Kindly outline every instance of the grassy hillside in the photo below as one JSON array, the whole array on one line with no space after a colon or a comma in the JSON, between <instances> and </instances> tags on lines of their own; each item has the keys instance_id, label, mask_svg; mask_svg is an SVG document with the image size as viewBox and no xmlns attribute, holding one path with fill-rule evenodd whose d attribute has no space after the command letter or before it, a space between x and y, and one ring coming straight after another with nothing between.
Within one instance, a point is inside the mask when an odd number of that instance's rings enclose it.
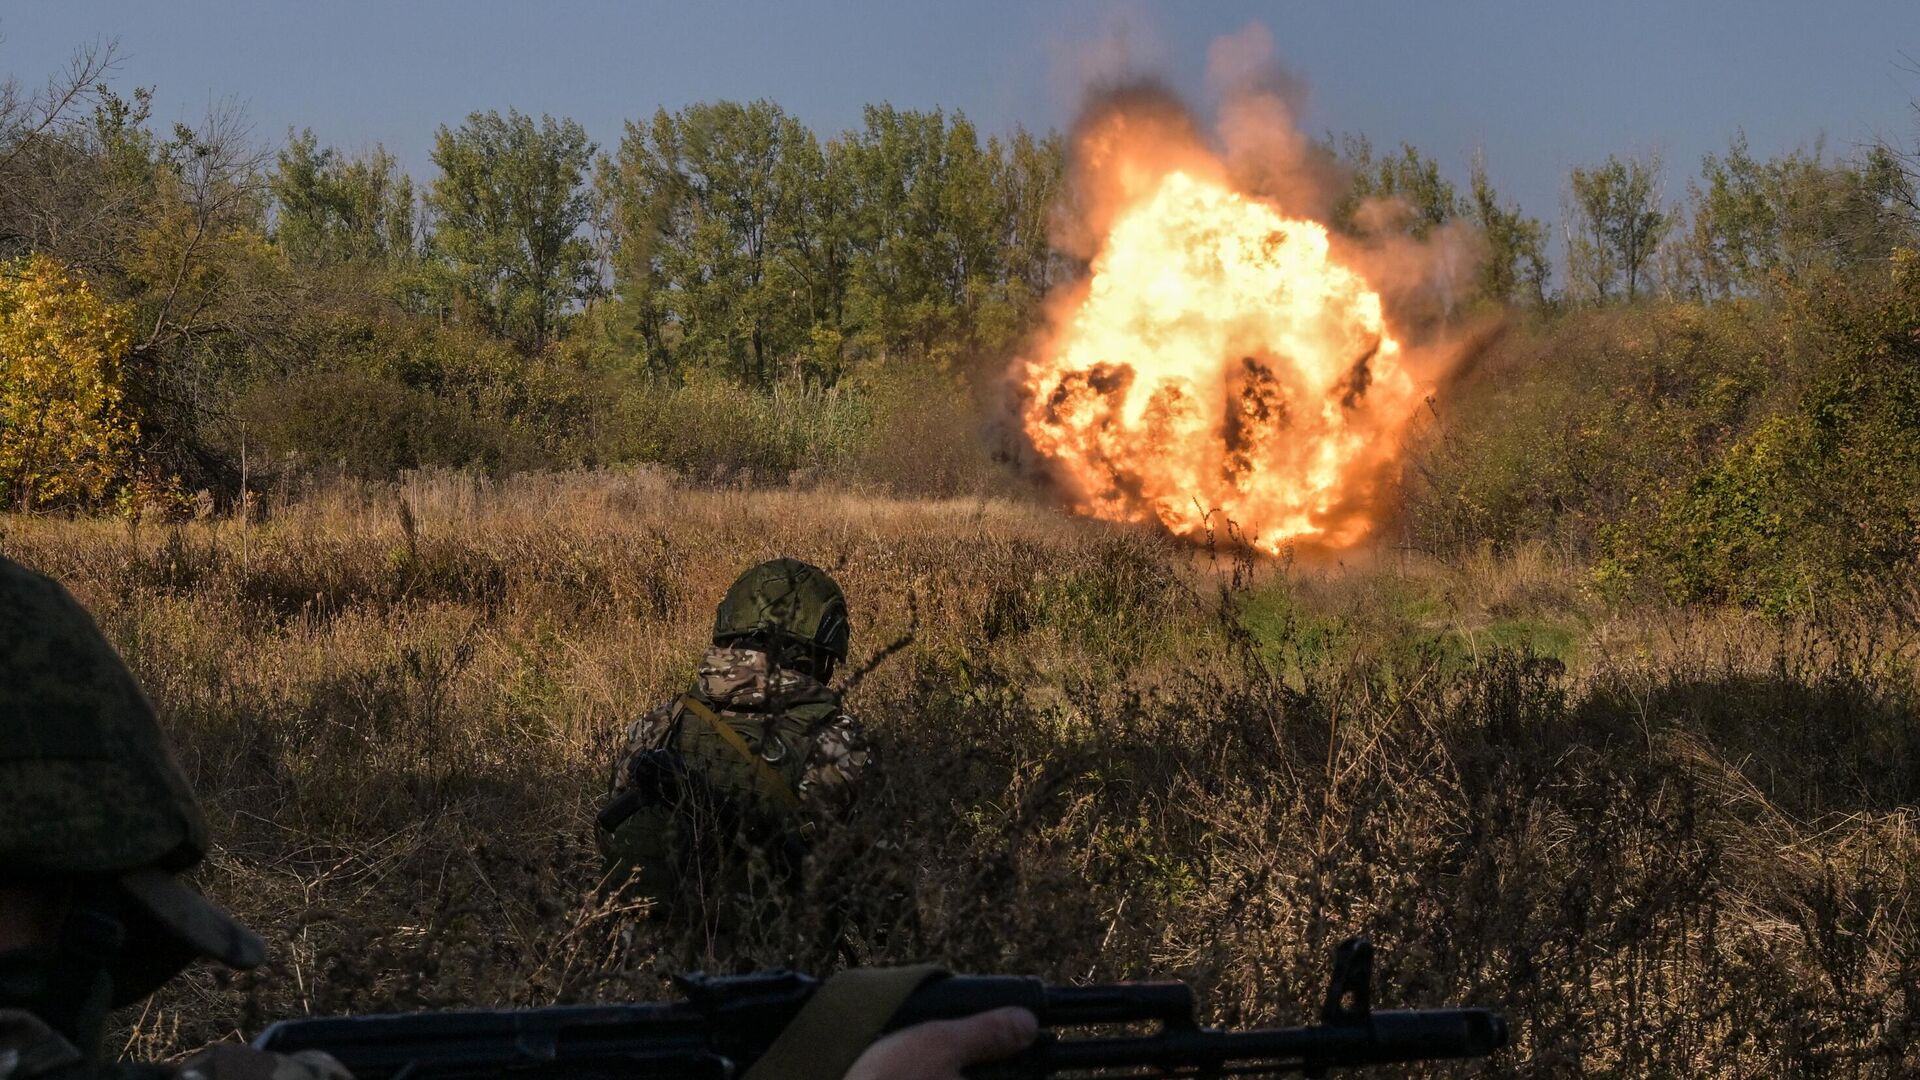
<instances>
[{"instance_id":1,"label":"grassy hillside","mask_svg":"<svg viewBox=\"0 0 1920 1080\"><path fill-rule=\"evenodd\" d=\"M0 551L61 577L94 609L162 710L221 841L200 880L270 939L271 969L235 979L200 971L121 1024L130 1048L168 1054L297 1013L660 995L660 972L686 964L832 965L830 912L845 912L870 960L934 957L960 968L1022 970L1062 979L1183 976L1223 1023L1299 1022L1318 1006L1329 945L1359 930L1379 943L1383 1003L1483 1002L1511 1010L1519 1036L1494 1075L1900 1074L1916 1067L1914 867L1919 864L1920 727L1912 627L1832 610L1798 621L1601 601L1587 573L1530 542L1446 562L1392 554L1361 567L1255 564L1005 501L895 501L831 492L692 490L637 472L516 476L414 475L398 486L333 487L244 527L223 518L162 527L101 520L0 517ZM726 947L662 932L595 904L589 822L623 723L689 678L716 598L740 568L781 553L828 566L852 597L857 661L912 631L913 638L850 697L883 746L884 771L852 825L815 853L802 901Z\"/></svg>"}]
</instances>

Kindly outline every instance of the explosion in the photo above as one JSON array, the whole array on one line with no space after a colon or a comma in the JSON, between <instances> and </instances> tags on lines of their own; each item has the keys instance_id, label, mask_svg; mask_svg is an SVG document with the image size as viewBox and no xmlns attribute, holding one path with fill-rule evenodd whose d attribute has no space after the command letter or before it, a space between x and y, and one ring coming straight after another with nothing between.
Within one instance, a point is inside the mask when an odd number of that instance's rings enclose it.
<instances>
[{"instance_id":1,"label":"explosion","mask_svg":"<svg viewBox=\"0 0 1920 1080\"><path fill-rule=\"evenodd\" d=\"M1287 215L1273 202L1236 189L1222 164L1191 144L1168 149L1164 129L1119 118L1077 146L1081 167L1105 178L1088 277L1056 306L1050 335L1018 368L1025 434L1059 479L1075 511L1107 520L1157 522L1177 535L1197 536L1233 523L1252 546L1273 554L1291 545L1338 550L1361 541L1373 525L1383 478L1399 452L1399 434L1425 396L1386 321L1381 296L1358 271L1337 258L1324 225Z\"/></svg>"}]
</instances>

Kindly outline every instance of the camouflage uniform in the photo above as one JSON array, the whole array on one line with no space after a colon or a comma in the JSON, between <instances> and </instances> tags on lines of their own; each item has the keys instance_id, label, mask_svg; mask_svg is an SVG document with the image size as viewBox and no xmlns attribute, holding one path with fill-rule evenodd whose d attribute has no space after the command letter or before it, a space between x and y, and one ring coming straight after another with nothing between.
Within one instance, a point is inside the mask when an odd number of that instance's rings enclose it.
<instances>
[{"instance_id":1,"label":"camouflage uniform","mask_svg":"<svg viewBox=\"0 0 1920 1080\"><path fill-rule=\"evenodd\" d=\"M872 761L872 750L858 721L840 703L834 691L807 674L771 666L768 653L748 648L714 646L704 655L695 685L689 693L739 730L764 728L781 707L832 705L832 714L806 730L804 746L793 750L806 755L795 788L810 809L823 814L843 809L851 802L856 782ZM632 765L637 755L667 747L683 711L681 698L675 698L654 708L628 726L622 752L613 777L610 794L618 798L632 781Z\"/></svg>"},{"instance_id":2,"label":"camouflage uniform","mask_svg":"<svg viewBox=\"0 0 1920 1080\"><path fill-rule=\"evenodd\" d=\"M610 883L654 900L656 914L696 909L710 926L751 908L755 900L792 884L806 842L823 822L848 809L874 755L859 726L827 682L835 664L847 656L849 637L844 595L822 571L794 560L779 560L751 568L735 583L717 609L713 642L689 691L630 724L596 831Z\"/></svg>"},{"instance_id":3,"label":"camouflage uniform","mask_svg":"<svg viewBox=\"0 0 1920 1080\"><path fill-rule=\"evenodd\" d=\"M276 1055L237 1046L213 1047L176 1068L108 1064L99 1047L108 1009L138 1002L201 956L241 970L262 963L266 948L258 938L176 876L205 856L207 827L142 692L86 611L54 581L0 557L0 888L44 906L63 924L49 941L45 931L0 954L0 1080L110 1076L177 1076L205 1080L346 1080L346 1072L326 1054Z\"/></svg>"}]
</instances>

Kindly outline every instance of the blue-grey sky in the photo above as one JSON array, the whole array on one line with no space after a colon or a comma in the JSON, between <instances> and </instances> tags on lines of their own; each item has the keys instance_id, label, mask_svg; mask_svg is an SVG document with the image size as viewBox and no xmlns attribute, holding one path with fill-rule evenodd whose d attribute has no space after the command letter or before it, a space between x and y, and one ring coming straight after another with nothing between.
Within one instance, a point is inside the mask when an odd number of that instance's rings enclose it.
<instances>
[{"instance_id":1,"label":"blue-grey sky","mask_svg":"<svg viewBox=\"0 0 1920 1080\"><path fill-rule=\"evenodd\" d=\"M1366 133L1379 145L1411 140L1462 179L1472 152L1483 151L1496 184L1538 216L1555 217L1566 169L1617 152L1658 152L1668 161L1668 194L1677 198L1701 157L1744 128L1755 151L1772 154L1825 137L1829 150L1846 152L1876 138L1920 139L1912 101L1920 96L1920 2L1534 2L1262 3L1243 0L910 3L904 0L678 2L374 0L292 3L263 0L175 0L169 3L8 0L0 5L0 70L36 81L81 42L113 37L124 52L118 83L156 87L156 119L193 119L221 100L240 103L261 140L278 140L290 126L311 126L323 142L358 150L382 142L423 178L434 128L475 110L508 108L576 117L604 148L619 140L622 121L703 99L769 97L823 131L856 125L864 102L961 109L986 129L1065 127L1087 72L1111 72L1115 56L1166 79L1204 108L1208 42L1258 21L1272 33L1281 62L1308 85L1305 128Z\"/></svg>"}]
</instances>

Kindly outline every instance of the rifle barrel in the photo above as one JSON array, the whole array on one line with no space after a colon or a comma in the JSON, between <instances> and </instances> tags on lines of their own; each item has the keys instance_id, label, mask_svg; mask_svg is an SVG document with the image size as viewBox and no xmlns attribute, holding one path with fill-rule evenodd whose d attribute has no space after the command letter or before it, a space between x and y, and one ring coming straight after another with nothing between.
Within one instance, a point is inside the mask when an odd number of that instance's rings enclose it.
<instances>
[{"instance_id":1,"label":"rifle barrel","mask_svg":"<svg viewBox=\"0 0 1920 1080\"><path fill-rule=\"evenodd\" d=\"M1505 1021L1499 1015L1483 1009L1436 1009L1432 1010L1385 1010L1373 1012L1368 1023L1248 1031L1172 1030L1153 1035L1060 1040L1043 1045L1019 1071L1031 1076L1115 1069L1148 1069L1148 1075L1179 1075L1187 1071L1265 1074L1328 1067L1350 1067L1484 1056L1506 1043Z\"/></svg>"}]
</instances>

